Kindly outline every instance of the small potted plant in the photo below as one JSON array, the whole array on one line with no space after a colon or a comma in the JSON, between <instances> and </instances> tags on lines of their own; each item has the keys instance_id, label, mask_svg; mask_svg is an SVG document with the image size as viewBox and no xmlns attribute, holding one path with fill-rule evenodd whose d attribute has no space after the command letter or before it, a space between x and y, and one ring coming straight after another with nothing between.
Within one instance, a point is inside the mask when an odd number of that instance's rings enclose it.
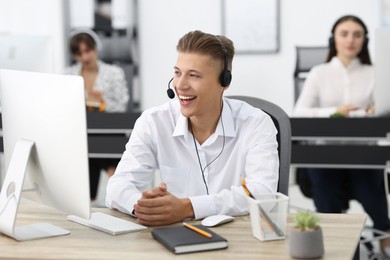
<instances>
[{"instance_id":1,"label":"small potted plant","mask_svg":"<svg viewBox=\"0 0 390 260\"><path fill-rule=\"evenodd\" d=\"M295 226L291 230L289 239L290 241L290 255L294 258L319 258L323 256L324 252L323 239L322 234L322 230L318 224L319 218L314 213L306 211L296 212L294 219Z\"/></svg>"}]
</instances>

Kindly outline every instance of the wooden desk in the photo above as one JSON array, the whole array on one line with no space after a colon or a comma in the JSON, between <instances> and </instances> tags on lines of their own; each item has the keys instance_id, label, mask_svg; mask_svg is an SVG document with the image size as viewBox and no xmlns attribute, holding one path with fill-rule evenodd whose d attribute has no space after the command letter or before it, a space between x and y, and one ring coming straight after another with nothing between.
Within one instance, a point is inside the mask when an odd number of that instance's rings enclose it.
<instances>
[{"instance_id":1,"label":"wooden desk","mask_svg":"<svg viewBox=\"0 0 390 260\"><path fill-rule=\"evenodd\" d=\"M171 259L175 257L185 259L283 259L289 259L288 239L276 241L262 242L252 236L251 231L249 216L238 217L235 221L212 229L227 239L229 244L228 249L182 255L174 255L151 237L151 227L144 231L113 236L66 220L66 215L50 208L39 205L22 204L19 211L18 224L26 224L46 221L72 231L70 235L33 241L19 242L0 234L0 258L47 259ZM366 215L324 214L320 214L320 221L324 235L325 255L323 259L352 259L358 244L361 232L366 220ZM95 209L100 211L133 221L134 219L120 212L107 209ZM290 215L288 221L288 228L292 228L292 219Z\"/></svg>"}]
</instances>

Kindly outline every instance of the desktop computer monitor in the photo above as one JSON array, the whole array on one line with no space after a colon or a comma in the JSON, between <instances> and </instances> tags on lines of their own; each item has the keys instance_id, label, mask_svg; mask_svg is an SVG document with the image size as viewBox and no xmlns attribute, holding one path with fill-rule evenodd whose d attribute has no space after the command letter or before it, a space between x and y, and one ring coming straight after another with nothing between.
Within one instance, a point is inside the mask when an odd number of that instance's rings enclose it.
<instances>
[{"instance_id":1,"label":"desktop computer monitor","mask_svg":"<svg viewBox=\"0 0 390 260\"><path fill-rule=\"evenodd\" d=\"M47 35L34 35L20 34L0 33L0 69L5 69L29 71L37 72L52 73L54 70L54 58L51 37ZM0 106L0 112L1 110L1 104Z\"/></svg>"},{"instance_id":2,"label":"desktop computer monitor","mask_svg":"<svg viewBox=\"0 0 390 260\"><path fill-rule=\"evenodd\" d=\"M386 28L378 28L376 31L375 61L374 67L375 73L375 86L374 90L375 114L378 116L390 116L390 75L389 71L390 65L390 28L388 27Z\"/></svg>"},{"instance_id":3,"label":"desktop computer monitor","mask_svg":"<svg viewBox=\"0 0 390 260\"><path fill-rule=\"evenodd\" d=\"M3 107L2 116L5 163L7 171L0 195L0 232L19 240L27 240L52 236L69 234L69 231L44 223L25 226L15 227L15 221L23 187L23 197L36 200L70 214L77 215L84 218L89 218L90 210L87 135L84 84L82 77L0 69L0 83L1 99Z\"/></svg>"},{"instance_id":4,"label":"desktop computer monitor","mask_svg":"<svg viewBox=\"0 0 390 260\"><path fill-rule=\"evenodd\" d=\"M54 72L54 55L52 46L51 37L47 35L34 35L18 34L0 33L0 69L7 69L28 71L50 73Z\"/></svg>"}]
</instances>

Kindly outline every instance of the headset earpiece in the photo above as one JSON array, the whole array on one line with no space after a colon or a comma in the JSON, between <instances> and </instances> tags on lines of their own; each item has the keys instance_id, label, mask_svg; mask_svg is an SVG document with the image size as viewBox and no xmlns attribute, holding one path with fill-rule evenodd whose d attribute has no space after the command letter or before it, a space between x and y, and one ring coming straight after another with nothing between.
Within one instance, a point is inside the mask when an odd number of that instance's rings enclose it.
<instances>
[{"instance_id":1,"label":"headset earpiece","mask_svg":"<svg viewBox=\"0 0 390 260\"><path fill-rule=\"evenodd\" d=\"M228 68L228 53L222 41L219 36L215 36L219 42L222 48L223 54L223 70L220 75L219 80L222 87L226 87L230 85L232 78L232 74L230 70Z\"/></svg>"},{"instance_id":2,"label":"headset earpiece","mask_svg":"<svg viewBox=\"0 0 390 260\"><path fill-rule=\"evenodd\" d=\"M363 48L368 48L368 45L369 39L366 35L364 38Z\"/></svg>"},{"instance_id":3,"label":"headset earpiece","mask_svg":"<svg viewBox=\"0 0 390 260\"><path fill-rule=\"evenodd\" d=\"M335 48L334 39L334 37L332 36L330 38L329 36L329 41L328 42L330 50L331 49Z\"/></svg>"},{"instance_id":4,"label":"headset earpiece","mask_svg":"<svg viewBox=\"0 0 390 260\"><path fill-rule=\"evenodd\" d=\"M170 84L173 80L173 78L171 78L168 83L168 85L167 94L170 99L172 99L176 96L175 95L174 91L170 88Z\"/></svg>"},{"instance_id":5,"label":"headset earpiece","mask_svg":"<svg viewBox=\"0 0 390 260\"><path fill-rule=\"evenodd\" d=\"M230 85L232 79L232 75L230 69L229 71L228 66L227 55L226 50L224 50L224 61L223 70L220 76L220 85L221 83L222 87L226 87Z\"/></svg>"}]
</instances>

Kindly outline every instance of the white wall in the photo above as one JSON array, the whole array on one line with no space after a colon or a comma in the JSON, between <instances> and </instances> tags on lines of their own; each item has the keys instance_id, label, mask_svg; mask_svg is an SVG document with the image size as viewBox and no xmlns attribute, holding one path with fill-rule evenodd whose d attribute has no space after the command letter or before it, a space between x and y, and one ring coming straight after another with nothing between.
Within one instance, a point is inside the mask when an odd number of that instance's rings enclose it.
<instances>
[{"instance_id":1,"label":"white wall","mask_svg":"<svg viewBox=\"0 0 390 260\"><path fill-rule=\"evenodd\" d=\"M167 84L169 80L173 75L173 68L177 59L176 45L180 37L189 31L198 29L216 34L221 34L221 1L199 0L166 0L162 1L148 0L138 0L139 30L140 62L140 83L142 87L141 94L141 104L142 108L146 108L166 102L168 98L166 94Z\"/></svg>"},{"instance_id":2,"label":"white wall","mask_svg":"<svg viewBox=\"0 0 390 260\"><path fill-rule=\"evenodd\" d=\"M280 51L275 54L236 55L233 64L233 80L231 86L227 91L225 95L250 95L260 97L279 104L287 113L291 113L293 106L293 74L295 63L295 45L325 45L329 36L331 27L337 18L345 14L355 14L362 18L368 26L370 39L370 49L373 50L374 42L374 31L380 23L380 0L280 0ZM143 109L160 104L168 100L166 93L167 83L173 74L173 67L176 61L177 55L175 48L180 37L188 31L197 29L216 34L220 34L222 30L221 4L223 0L138 0L140 63L141 104ZM65 65L66 49L66 38L64 34L64 17L66 13L63 9L63 0L0 0L0 32L10 32L52 35L55 55L55 72L61 72Z\"/></svg>"},{"instance_id":3,"label":"white wall","mask_svg":"<svg viewBox=\"0 0 390 260\"><path fill-rule=\"evenodd\" d=\"M336 19L345 14L353 14L362 18L368 26L371 51L374 40L374 30L380 24L379 0L280 0L280 28L281 42L279 54L236 55L233 64L233 81L225 95L248 95L260 97L276 103L285 109L287 113L291 113L293 106L293 74L295 63L295 45L326 45L331 28ZM172 75L177 56L175 48L180 37L188 31L197 29L211 33L220 34L222 30L221 1L217 0L166 0L162 1L150 0L140 0L139 7L140 56L141 62L140 67L142 90L142 109L160 104L168 100L166 93L167 83Z\"/></svg>"},{"instance_id":4,"label":"white wall","mask_svg":"<svg viewBox=\"0 0 390 260\"><path fill-rule=\"evenodd\" d=\"M53 72L57 73L61 73L65 65L65 58L66 40L64 34L64 0L0 0L0 33L28 34L37 35L47 35L51 36L54 56L53 61L54 65Z\"/></svg>"}]
</instances>

